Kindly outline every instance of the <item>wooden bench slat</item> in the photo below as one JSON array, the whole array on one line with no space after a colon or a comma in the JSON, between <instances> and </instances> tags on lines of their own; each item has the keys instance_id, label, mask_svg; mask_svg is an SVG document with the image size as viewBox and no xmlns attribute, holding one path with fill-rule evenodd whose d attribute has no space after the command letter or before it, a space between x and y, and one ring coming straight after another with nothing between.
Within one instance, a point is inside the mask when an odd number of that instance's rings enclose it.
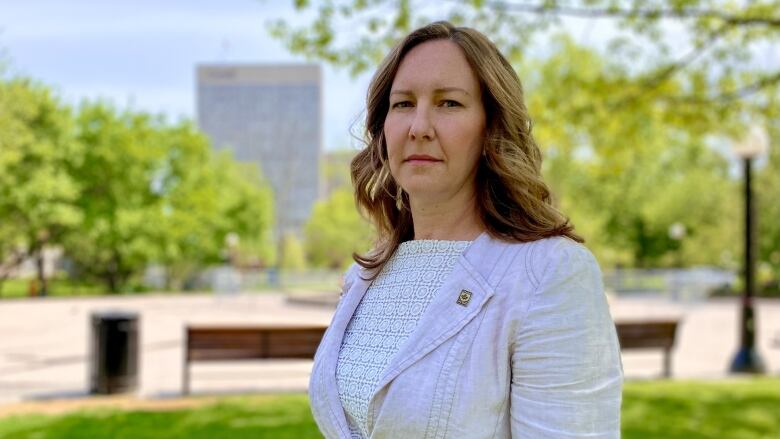
<instances>
[{"instance_id":1,"label":"wooden bench slat","mask_svg":"<svg viewBox=\"0 0 780 439\"><path fill-rule=\"evenodd\" d=\"M644 321L622 322L616 323L616 329L621 349L661 348L664 352L664 376L671 376L671 350L674 345L678 323L678 320L665 320L661 321Z\"/></svg>"},{"instance_id":2,"label":"wooden bench slat","mask_svg":"<svg viewBox=\"0 0 780 439\"><path fill-rule=\"evenodd\" d=\"M257 349L220 349L222 350L213 349L211 350L197 351L190 353L190 361L215 361L222 360L245 359L259 359L263 358L260 351Z\"/></svg>"},{"instance_id":3,"label":"wooden bench slat","mask_svg":"<svg viewBox=\"0 0 780 439\"><path fill-rule=\"evenodd\" d=\"M195 361L245 360L256 359L312 359L326 330L327 325L304 325L300 326L280 325L254 325L241 327L229 326L205 326L187 327L185 331L185 348L183 382L183 394L189 393L189 363Z\"/></svg>"}]
</instances>

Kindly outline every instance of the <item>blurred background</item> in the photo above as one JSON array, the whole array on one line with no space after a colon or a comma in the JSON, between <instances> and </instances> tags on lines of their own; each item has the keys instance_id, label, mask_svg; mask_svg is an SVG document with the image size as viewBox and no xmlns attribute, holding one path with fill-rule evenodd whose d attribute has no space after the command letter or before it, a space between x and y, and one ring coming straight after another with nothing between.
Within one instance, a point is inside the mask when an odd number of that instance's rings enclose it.
<instances>
[{"instance_id":1,"label":"blurred background","mask_svg":"<svg viewBox=\"0 0 780 439\"><path fill-rule=\"evenodd\" d=\"M673 353L633 351L624 353L626 376L639 382L628 388L625 437L780 437L780 229L780 2L774 0L383 1L379 0L269 1L3 1L0 5L0 435L57 434L19 415L3 424L2 412L30 400L88 399L96 365L95 314L129 311L137 334L135 383L126 389L148 400L167 400L179 396L187 325L327 324L338 299L341 272L352 262L352 253L370 250L374 232L354 207L349 172L350 159L360 149L366 90L376 65L398 39L416 27L440 18L479 29L497 42L522 79L536 138L544 154L543 172L561 210L568 215L601 264L612 313L617 322L676 322ZM194 393L305 391L311 361L275 362L276 370L195 367ZM218 423L207 437L233 437L246 426L254 437L316 437L303 396L300 400L236 402L237 411L290 404L294 428L272 432L263 422L231 427ZM657 430L653 418L679 416L680 431ZM658 379L668 354L673 378L707 381L679 384ZM747 372L768 381L739 380L735 387L713 388ZM739 392L743 411L735 414L724 396ZM691 404L710 391L714 406ZM17 413L39 413L52 409L37 405ZM225 419L241 418L239 412L227 410Z\"/></svg>"}]
</instances>

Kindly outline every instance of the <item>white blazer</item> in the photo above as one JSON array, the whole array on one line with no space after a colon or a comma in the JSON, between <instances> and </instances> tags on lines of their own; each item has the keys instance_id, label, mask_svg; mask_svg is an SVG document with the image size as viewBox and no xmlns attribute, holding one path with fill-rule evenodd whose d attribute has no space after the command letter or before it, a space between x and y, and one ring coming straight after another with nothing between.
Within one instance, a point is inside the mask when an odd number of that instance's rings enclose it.
<instances>
[{"instance_id":1,"label":"white blazer","mask_svg":"<svg viewBox=\"0 0 780 439\"><path fill-rule=\"evenodd\" d=\"M620 413L623 372L618 341L603 290L601 274L594 256L583 246L562 236L528 243L506 243L483 233L465 250L412 333L389 364L370 399L368 417L371 438L405 439L422 438L614 439L620 437ZM349 438L349 429L336 384L336 364L345 328L369 286L366 272L355 264L347 273L343 295L316 354L309 389L312 413L322 433L329 439Z\"/></svg>"}]
</instances>

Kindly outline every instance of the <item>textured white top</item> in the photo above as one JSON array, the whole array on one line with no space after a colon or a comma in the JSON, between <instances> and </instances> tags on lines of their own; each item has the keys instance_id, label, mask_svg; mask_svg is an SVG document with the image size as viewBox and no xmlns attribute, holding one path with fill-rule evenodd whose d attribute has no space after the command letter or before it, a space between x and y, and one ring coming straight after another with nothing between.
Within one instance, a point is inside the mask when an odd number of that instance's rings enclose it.
<instances>
[{"instance_id":1,"label":"textured white top","mask_svg":"<svg viewBox=\"0 0 780 439\"><path fill-rule=\"evenodd\" d=\"M367 417L369 399L390 361L402 344L414 330L419 320L452 269L457 259L470 243L470 241L413 240L402 243L367 290L346 329L339 353L336 374L339 396L345 411L353 438L368 438Z\"/></svg>"}]
</instances>

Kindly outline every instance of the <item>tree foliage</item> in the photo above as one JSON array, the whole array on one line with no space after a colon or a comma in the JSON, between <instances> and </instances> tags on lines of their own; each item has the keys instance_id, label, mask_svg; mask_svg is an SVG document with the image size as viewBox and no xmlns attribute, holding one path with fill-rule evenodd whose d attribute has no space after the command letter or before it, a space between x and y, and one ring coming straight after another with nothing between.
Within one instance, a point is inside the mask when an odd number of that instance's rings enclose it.
<instances>
[{"instance_id":1,"label":"tree foliage","mask_svg":"<svg viewBox=\"0 0 780 439\"><path fill-rule=\"evenodd\" d=\"M369 223L361 217L356 208L351 187L343 187L332 192L329 198L315 204L312 215L306 225L305 230L307 254L313 265L337 269L344 269L352 260L352 253L357 252L365 252L370 248L373 230Z\"/></svg>"},{"instance_id":2,"label":"tree foliage","mask_svg":"<svg viewBox=\"0 0 780 439\"><path fill-rule=\"evenodd\" d=\"M240 252L248 259L265 261L273 257L270 235L273 212L271 192L255 167L237 163L228 155L213 152L206 138L187 121L171 125L162 118L141 112L119 110L104 102L87 102L75 110L59 103L47 88L23 78L0 79L0 263L5 273L11 263L40 253L44 247L62 247L80 274L102 281L110 292L121 291L151 263L162 263L167 269L169 287L179 287L185 279L203 266L220 261L226 249L226 237L232 233L240 238Z\"/></svg>"},{"instance_id":3,"label":"tree foliage","mask_svg":"<svg viewBox=\"0 0 780 439\"><path fill-rule=\"evenodd\" d=\"M81 189L71 172L74 157L80 156L84 148L77 142L73 133L73 118L70 110L58 101L46 87L24 78L0 81L0 219L0 279L4 278L25 258L34 258L37 262L41 292L46 293L46 279L43 272L43 250L46 246L59 244L82 220L82 213L75 205Z\"/></svg>"},{"instance_id":4,"label":"tree foliage","mask_svg":"<svg viewBox=\"0 0 780 439\"><path fill-rule=\"evenodd\" d=\"M559 198L563 210L571 215L605 262L644 266L670 264L681 243L669 237L669 227L676 222L685 225L688 232L682 243L685 247L707 248L711 251L688 255L687 262L718 264L722 253L737 243L734 231L738 224L735 220L734 198L737 194L734 182L729 179L729 164L727 158L713 149L710 133L714 132L709 122L679 113L663 111L655 101L634 101L629 111L613 114L603 103L602 97L609 89L582 87L591 78L613 76L619 68L592 50L574 44L570 38L560 37L552 54L521 71L532 91L528 98L529 110L534 117L537 138L545 153L545 174Z\"/></svg>"},{"instance_id":5,"label":"tree foliage","mask_svg":"<svg viewBox=\"0 0 780 439\"><path fill-rule=\"evenodd\" d=\"M326 0L318 2L293 2L298 11L316 10L313 19L298 27L280 18L268 23L271 33L282 40L292 52L348 67L355 74L372 68L398 39L414 28L434 20L443 19L475 27L489 35L509 57L513 63L520 64L547 43L545 39L562 31L582 30L584 35L597 32L606 32L613 35L601 44L603 51L633 73L633 86L610 98L616 103L641 97L662 98L670 103L730 105L742 98L773 88L780 82L780 65L774 64L761 68L768 44L775 44L780 33L780 0L737 2L725 0L570 0L502 1L480 0L445 3L441 2L370 0ZM667 81L676 78L686 86L673 90L665 89Z\"/></svg>"},{"instance_id":6,"label":"tree foliage","mask_svg":"<svg viewBox=\"0 0 780 439\"><path fill-rule=\"evenodd\" d=\"M270 192L261 186L257 171L237 164L228 156L215 154L210 148L208 141L187 122L169 127L162 119L142 113L120 112L103 103L82 105L78 119L78 140L89 147L75 172L84 190L79 202L84 218L82 230L65 244L67 252L85 272L104 280L111 291L115 291L153 260L167 266L169 287L177 287L197 268L220 261L225 250L227 236L232 232L248 243L268 241L272 215Z\"/></svg>"},{"instance_id":7,"label":"tree foliage","mask_svg":"<svg viewBox=\"0 0 780 439\"><path fill-rule=\"evenodd\" d=\"M305 270L307 264L304 246L300 239L295 234L287 233L282 238L280 244L282 248L281 252L281 258L278 265L282 270L297 271Z\"/></svg>"},{"instance_id":8,"label":"tree foliage","mask_svg":"<svg viewBox=\"0 0 780 439\"><path fill-rule=\"evenodd\" d=\"M685 264L732 265L740 251L741 206L738 175L731 171L735 159L726 145L743 134L749 121L771 123L780 88L780 63L766 61L780 37L780 0L743 2L688 0L641 0L499 1L480 0L434 4L417 1L325 0L317 3L301 2L295 6L301 11L314 11L312 20L296 27L281 19L269 23L270 31L292 51L350 69L353 75L373 68L393 44L412 29L439 18L474 27L487 34L507 56L522 79L536 136L545 156L544 172L561 205L604 263L641 266L673 265L682 259ZM677 222L688 230L681 242L670 237L669 227ZM767 218L773 211L763 202L761 216ZM777 246L761 234L762 248ZM763 173L766 185L775 187L778 183Z\"/></svg>"},{"instance_id":9,"label":"tree foliage","mask_svg":"<svg viewBox=\"0 0 780 439\"><path fill-rule=\"evenodd\" d=\"M769 138L772 139L768 156L763 168L759 170L756 180L755 189L757 196L757 205L759 214L758 221L758 258L770 271L769 275L777 284L776 289L780 291L780 100L776 100L773 105L769 107L769 112L766 116L767 120L771 121L768 127Z\"/></svg>"}]
</instances>

